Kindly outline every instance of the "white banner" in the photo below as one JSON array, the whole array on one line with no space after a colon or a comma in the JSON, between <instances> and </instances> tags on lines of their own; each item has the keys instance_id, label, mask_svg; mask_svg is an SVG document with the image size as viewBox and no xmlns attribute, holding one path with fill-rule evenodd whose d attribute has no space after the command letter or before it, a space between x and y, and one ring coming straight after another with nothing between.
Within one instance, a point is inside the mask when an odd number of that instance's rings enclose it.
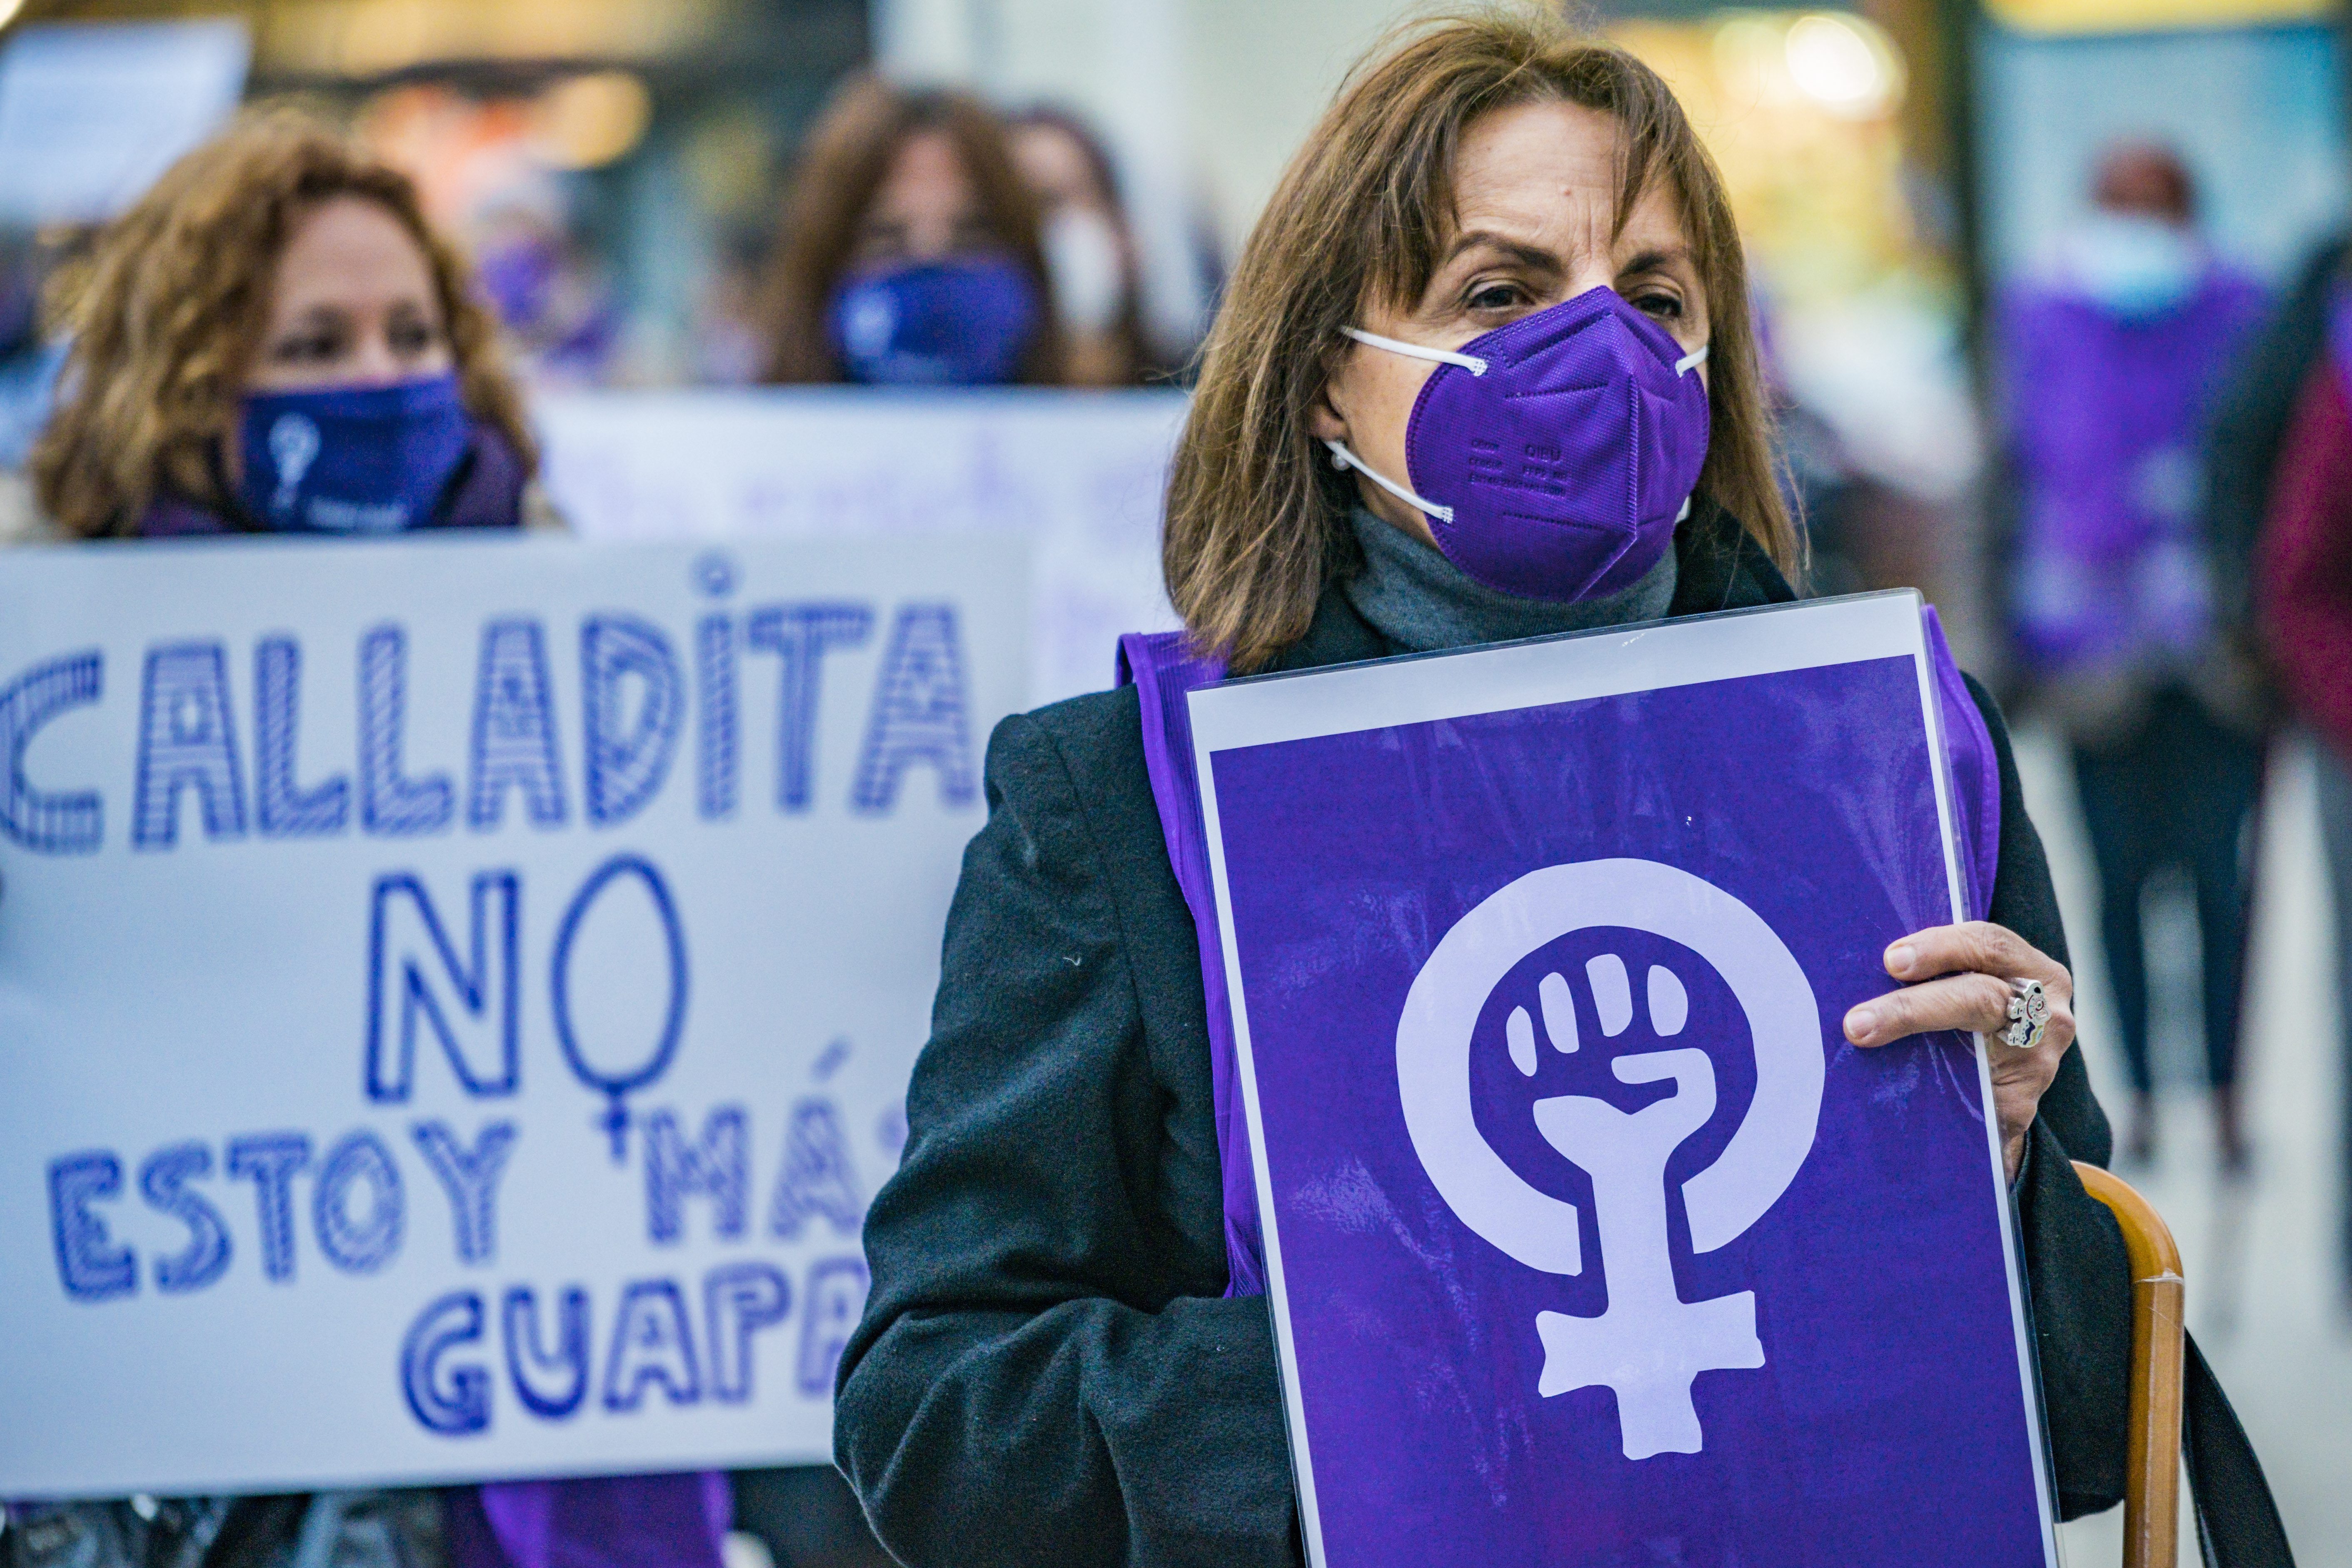
<instances>
[{"instance_id":1,"label":"white banner","mask_svg":"<svg viewBox=\"0 0 2352 1568\"><path fill-rule=\"evenodd\" d=\"M0 45L0 222L29 226L102 223L134 203L170 165L217 129L236 110L251 53L246 26L232 19L187 21L47 25L17 27Z\"/></svg>"},{"instance_id":2,"label":"white banner","mask_svg":"<svg viewBox=\"0 0 2352 1568\"><path fill-rule=\"evenodd\" d=\"M1179 392L1071 392L1039 390L893 393L857 387L719 392L548 395L537 400L548 492L573 527L588 539L896 536L948 531L1012 533L1031 539L1035 573L1030 703L1039 704L1110 685L1118 635L1175 627L1161 585L1158 538L1167 466L1188 402Z\"/></svg>"},{"instance_id":3,"label":"white banner","mask_svg":"<svg viewBox=\"0 0 2352 1568\"><path fill-rule=\"evenodd\" d=\"M932 539L614 547L504 539L382 544L262 541L20 551L0 557L0 1497L213 1492L827 1460L832 1370L866 1296L861 1213L904 1143L903 1086L922 1039L961 847L984 817L978 770L990 726L1023 699L1027 564L1015 540Z\"/></svg>"}]
</instances>

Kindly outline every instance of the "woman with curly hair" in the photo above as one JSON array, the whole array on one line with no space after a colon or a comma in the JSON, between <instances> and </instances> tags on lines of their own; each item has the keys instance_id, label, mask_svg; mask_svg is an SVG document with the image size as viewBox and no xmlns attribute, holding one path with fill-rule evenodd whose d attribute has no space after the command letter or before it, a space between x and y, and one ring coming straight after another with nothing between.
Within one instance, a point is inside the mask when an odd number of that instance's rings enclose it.
<instances>
[{"instance_id":1,"label":"woman with curly hair","mask_svg":"<svg viewBox=\"0 0 2352 1568\"><path fill-rule=\"evenodd\" d=\"M419 528L518 526L537 457L516 390L499 359L494 322L476 299L458 253L429 225L410 179L334 130L298 112L254 112L183 159L102 236L89 259L60 280L63 320L73 339L58 406L31 458L37 505L69 537L153 536L268 531L372 535Z\"/></svg>"},{"instance_id":2,"label":"woman with curly hair","mask_svg":"<svg viewBox=\"0 0 2352 1568\"><path fill-rule=\"evenodd\" d=\"M358 537L448 528L513 529L523 524L537 451L466 263L427 220L412 181L336 130L299 112L280 109L252 112L181 161L100 237L88 261L64 279L64 323L73 337L59 403L32 457L37 505L70 538L217 536L267 531ZM299 1538L374 1542L353 1549L404 1567L446 1562L453 1568L545 1568L550 1562L609 1568L716 1568L730 1507L725 1475L695 1473L504 1483L447 1489L175 1501L214 1545L206 1564L241 1568L284 1560Z\"/></svg>"}]
</instances>

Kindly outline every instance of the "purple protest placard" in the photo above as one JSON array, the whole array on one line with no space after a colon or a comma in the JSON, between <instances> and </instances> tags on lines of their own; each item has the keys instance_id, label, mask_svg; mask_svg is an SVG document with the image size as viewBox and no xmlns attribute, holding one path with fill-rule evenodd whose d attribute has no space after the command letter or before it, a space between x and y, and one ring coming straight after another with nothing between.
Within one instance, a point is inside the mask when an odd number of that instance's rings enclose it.
<instances>
[{"instance_id":1,"label":"purple protest placard","mask_svg":"<svg viewBox=\"0 0 2352 1568\"><path fill-rule=\"evenodd\" d=\"M1330 1568L1435 1563L1505 1565L2055 1564L2037 1403L1988 1084L1976 1042L1945 1035L1864 1053L1842 1040L1843 1012L1887 987L1880 954L1895 937L1963 915L1949 788L1916 596L1902 593L1232 684L1193 693L1191 710L1309 1558Z\"/></svg>"}]
</instances>

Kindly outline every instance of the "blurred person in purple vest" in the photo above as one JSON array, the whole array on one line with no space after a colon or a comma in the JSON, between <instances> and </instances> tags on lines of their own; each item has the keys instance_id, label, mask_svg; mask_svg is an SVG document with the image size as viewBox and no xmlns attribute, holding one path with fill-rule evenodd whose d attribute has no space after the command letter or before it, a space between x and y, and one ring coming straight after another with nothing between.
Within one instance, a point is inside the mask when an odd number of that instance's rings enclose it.
<instances>
[{"instance_id":1,"label":"blurred person in purple vest","mask_svg":"<svg viewBox=\"0 0 2352 1568\"><path fill-rule=\"evenodd\" d=\"M523 527L536 455L519 395L499 358L495 327L459 255L425 218L411 180L332 129L295 112L255 112L182 160L101 237L85 266L61 279L58 304L72 340L57 408L32 457L37 499L52 529L71 539L288 533L387 537L418 530ZM168 1568L719 1568L730 1503L723 1474L696 1474L504 1482L431 1491L192 1500L165 1512L103 1503L73 1505L88 1514L45 1519L50 1563L79 1568L159 1568L153 1519L173 1521Z\"/></svg>"},{"instance_id":2,"label":"blurred person in purple vest","mask_svg":"<svg viewBox=\"0 0 2352 1568\"><path fill-rule=\"evenodd\" d=\"M2193 880L2203 957L2202 1006L2207 1068L2221 1159L2234 1173L2247 1159L2235 1083L2250 874L2243 840L2264 773L2260 719L2242 698L2249 684L2214 633L2214 588L2198 526L2202 427L2231 362L2264 309L2259 287L2212 258L2195 230L2196 194L2189 171L2169 149L2129 143L2108 149L2095 168L2093 212L2064 238L2054 268L2005 301L2001 322L2001 391L2021 515L2005 603L2019 658L2044 710L2067 734L2100 886L2102 942L2135 1100L2124 1148L2140 1161L2153 1157L2157 1140L2149 1054L2149 991L2141 911L2143 890L2158 873L2178 866Z\"/></svg>"}]
</instances>

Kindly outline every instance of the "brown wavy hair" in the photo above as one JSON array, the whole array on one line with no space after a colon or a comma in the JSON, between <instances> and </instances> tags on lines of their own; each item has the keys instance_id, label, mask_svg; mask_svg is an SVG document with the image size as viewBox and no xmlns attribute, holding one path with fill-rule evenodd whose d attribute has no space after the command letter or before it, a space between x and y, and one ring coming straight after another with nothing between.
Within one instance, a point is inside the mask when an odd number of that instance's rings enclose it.
<instances>
[{"instance_id":1,"label":"brown wavy hair","mask_svg":"<svg viewBox=\"0 0 2352 1568\"><path fill-rule=\"evenodd\" d=\"M1042 327L1021 365L1020 384L1056 384L1063 376L1061 339L1040 237L1041 214L1013 160L1003 122L979 99L955 89L902 89L868 75L852 79L838 91L808 135L766 284L761 313L772 351L762 379L771 384L841 383L847 379L826 330L826 313L835 287L847 268L861 223L906 140L923 132L945 133L974 186L993 237L1030 276L1040 304Z\"/></svg>"},{"instance_id":2,"label":"brown wavy hair","mask_svg":"<svg viewBox=\"0 0 2352 1568\"><path fill-rule=\"evenodd\" d=\"M1332 471L1308 425L1349 326L1369 300L1411 308L1428 285L1454 224L1452 168L1465 129L1483 114L1531 102L1564 101L1610 114L1620 127L1618 225L1656 180L1678 198L1711 321L1709 447L1697 488L1732 513L1784 571L1795 573L1800 538L1774 480L1767 410L1752 327L1741 244L1720 176L1670 89L1654 71L1620 48L1580 36L1549 16L1497 11L1412 23L1373 49L1357 67L1289 166L1244 250L1202 352L1197 389L1173 462L1161 552L1167 588L1197 647L1222 653L1236 672L1258 668L1304 635L1328 579L1355 566L1358 552L1347 520L1356 493L1349 477Z\"/></svg>"},{"instance_id":3,"label":"brown wavy hair","mask_svg":"<svg viewBox=\"0 0 2352 1568\"><path fill-rule=\"evenodd\" d=\"M375 202L410 232L432 273L466 408L507 438L528 473L536 468L536 448L517 389L504 368L493 319L469 289L467 269L456 248L428 222L412 181L336 129L303 110L281 107L248 111L221 135L184 156L101 235L88 258L58 278L51 306L73 337L57 408L31 456L38 505L68 534L89 537L134 532L150 502L164 492L234 517L224 486L223 444L235 438L241 394L265 329L276 262L297 226L323 202L348 195Z\"/></svg>"}]
</instances>

